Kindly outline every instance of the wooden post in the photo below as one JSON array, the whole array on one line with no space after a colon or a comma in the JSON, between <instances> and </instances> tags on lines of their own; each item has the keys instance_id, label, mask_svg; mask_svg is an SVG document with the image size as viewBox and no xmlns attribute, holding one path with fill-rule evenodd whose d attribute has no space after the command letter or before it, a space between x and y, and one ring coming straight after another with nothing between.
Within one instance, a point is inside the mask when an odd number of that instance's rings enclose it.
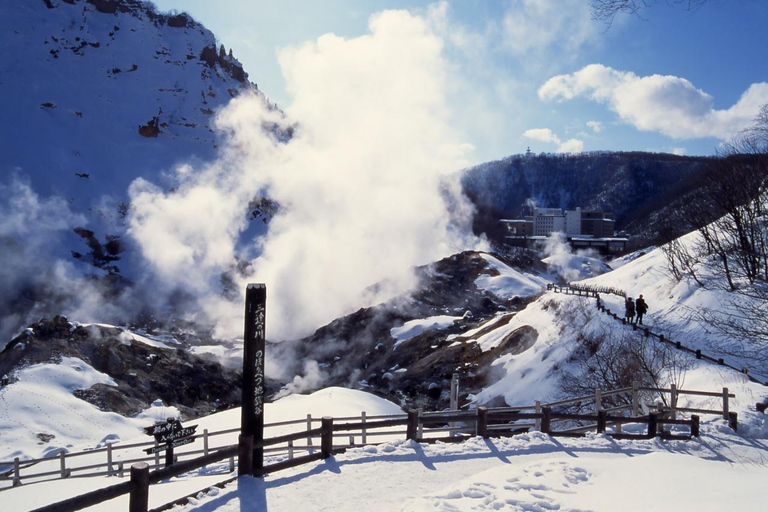
<instances>
[{"instance_id":1,"label":"wooden post","mask_svg":"<svg viewBox=\"0 0 768 512\"><path fill-rule=\"evenodd\" d=\"M232 455L229 459L229 472L231 473L235 471L235 457L233 456ZM258 471L262 471L261 469Z\"/></svg>"},{"instance_id":2,"label":"wooden post","mask_svg":"<svg viewBox=\"0 0 768 512\"><path fill-rule=\"evenodd\" d=\"M602 410L603 409L602 404L602 393L600 389L596 389L595 394L595 411L596 413Z\"/></svg>"},{"instance_id":3,"label":"wooden post","mask_svg":"<svg viewBox=\"0 0 768 512\"><path fill-rule=\"evenodd\" d=\"M13 485L14 487L20 485L21 485L20 468L20 460L17 456L15 459L14 457L14 472Z\"/></svg>"},{"instance_id":4,"label":"wooden post","mask_svg":"<svg viewBox=\"0 0 768 512\"><path fill-rule=\"evenodd\" d=\"M696 359L700 359L702 358L702 354L700 349L697 349L696 352Z\"/></svg>"},{"instance_id":5,"label":"wooden post","mask_svg":"<svg viewBox=\"0 0 768 512\"><path fill-rule=\"evenodd\" d=\"M414 409L410 409L408 412L408 418L406 436L406 440L416 440L418 433L419 417L418 410Z\"/></svg>"},{"instance_id":6,"label":"wooden post","mask_svg":"<svg viewBox=\"0 0 768 512\"><path fill-rule=\"evenodd\" d=\"M658 424L657 423L658 417L658 413L650 412L648 419L648 427L647 438L651 439L655 437Z\"/></svg>"},{"instance_id":7,"label":"wooden post","mask_svg":"<svg viewBox=\"0 0 768 512\"><path fill-rule=\"evenodd\" d=\"M691 435L694 437L699 437L700 433L700 419L698 415L691 415Z\"/></svg>"},{"instance_id":8,"label":"wooden post","mask_svg":"<svg viewBox=\"0 0 768 512\"><path fill-rule=\"evenodd\" d=\"M607 421L607 412L601 409L597 413L597 433L604 433L606 429Z\"/></svg>"},{"instance_id":9,"label":"wooden post","mask_svg":"<svg viewBox=\"0 0 768 512\"><path fill-rule=\"evenodd\" d=\"M288 443L288 459L291 460L294 458L294 444L293 440L289 440Z\"/></svg>"},{"instance_id":10,"label":"wooden post","mask_svg":"<svg viewBox=\"0 0 768 512\"><path fill-rule=\"evenodd\" d=\"M731 428L736 432L738 429L737 412L729 412L729 419L728 417L729 427Z\"/></svg>"},{"instance_id":11,"label":"wooden post","mask_svg":"<svg viewBox=\"0 0 768 512\"><path fill-rule=\"evenodd\" d=\"M154 466L155 468L159 468L160 462L160 452L156 450L155 455L155 462ZM159 446L159 443L156 437L154 443L155 447Z\"/></svg>"},{"instance_id":12,"label":"wooden post","mask_svg":"<svg viewBox=\"0 0 768 512\"><path fill-rule=\"evenodd\" d=\"M550 434L551 428L551 407L542 407L542 411L543 417L541 421L541 432L543 433Z\"/></svg>"},{"instance_id":13,"label":"wooden post","mask_svg":"<svg viewBox=\"0 0 768 512\"><path fill-rule=\"evenodd\" d=\"M241 434L253 437L254 452L253 457L253 468L255 473L259 473L263 465L263 447L264 409L264 370L266 313L266 286L262 284L249 284L246 289L245 306L244 344L241 410Z\"/></svg>"},{"instance_id":14,"label":"wooden post","mask_svg":"<svg viewBox=\"0 0 768 512\"><path fill-rule=\"evenodd\" d=\"M204 429L203 434L203 445L204 455L208 456L209 452L209 433L208 429Z\"/></svg>"},{"instance_id":15,"label":"wooden post","mask_svg":"<svg viewBox=\"0 0 768 512\"><path fill-rule=\"evenodd\" d=\"M165 467L169 467L173 465L174 461L174 450L172 445L169 441L168 446L168 447L165 451Z\"/></svg>"},{"instance_id":16,"label":"wooden post","mask_svg":"<svg viewBox=\"0 0 768 512\"><path fill-rule=\"evenodd\" d=\"M536 418L535 423L535 430L540 432L542 431L542 427L541 418ZM536 402L535 400L535 414L541 414L541 403L538 399Z\"/></svg>"},{"instance_id":17,"label":"wooden post","mask_svg":"<svg viewBox=\"0 0 768 512\"><path fill-rule=\"evenodd\" d=\"M486 407L477 407L477 414L476 435L484 438L488 438L488 411Z\"/></svg>"},{"instance_id":18,"label":"wooden post","mask_svg":"<svg viewBox=\"0 0 768 512\"><path fill-rule=\"evenodd\" d=\"M366 412L362 410L361 414L362 430L361 437L362 435L362 444L365 445L367 444L367 438L366 417Z\"/></svg>"},{"instance_id":19,"label":"wooden post","mask_svg":"<svg viewBox=\"0 0 768 512\"><path fill-rule=\"evenodd\" d=\"M107 472L108 476L113 476L113 462L112 443L107 443Z\"/></svg>"},{"instance_id":20,"label":"wooden post","mask_svg":"<svg viewBox=\"0 0 768 512\"><path fill-rule=\"evenodd\" d=\"M419 408L418 410L417 408L419 418L417 432L417 439L423 439L423 422L421 421L421 417L423 412L421 408Z\"/></svg>"},{"instance_id":21,"label":"wooden post","mask_svg":"<svg viewBox=\"0 0 768 512\"><path fill-rule=\"evenodd\" d=\"M145 463L141 462L131 465L131 482L134 483L134 488L130 493L129 512L147 512L148 508L149 494L149 465Z\"/></svg>"},{"instance_id":22,"label":"wooden post","mask_svg":"<svg viewBox=\"0 0 768 512\"><path fill-rule=\"evenodd\" d=\"M241 433L238 437L238 476L249 476L253 474L253 437L245 435Z\"/></svg>"},{"instance_id":23,"label":"wooden post","mask_svg":"<svg viewBox=\"0 0 768 512\"><path fill-rule=\"evenodd\" d=\"M724 387L722 392L723 400L723 419L728 420L729 418L729 399L728 394L729 396L728 388Z\"/></svg>"},{"instance_id":24,"label":"wooden post","mask_svg":"<svg viewBox=\"0 0 768 512\"><path fill-rule=\"evenodd\" d=\"M322 432L321 435L321 450L322 458L328 458L332 456L333 452L333 417L323 417L321 425Z\"/></svg>"},{"instance_id":25,"label":"wooden post","mask_svg":"<svg viewBox=\"0 0 768 512\"><path fill-rule=\"evenodd\" d=\"M118 464L118 476L119 478L123 478L124 476L124 463L123 461L119 461Z\"/></svg>"},{"instance_id":26,"label":"wooden post","mask_svg":"<svg viewBox=\"0 0 768 512\"><path fill-rule=\"evenodd\" d=\"M458 409L459 378L459 373L453 373L451 382L450 399L450 411L457 411ZM455 422L450 422L448 426L452 428L456 426ZM449 436L454 436L454 431L450 430Z\"/></svg>"},{"instance_id":27,"label":"wooden post","mask_svg":"<svg viewBox=\"0 0 768 512\"><path fill-rule=\"evenodd\" d=\"M676 386L673 382L670 387L670 407L671 419L676 420L677 418L676 412L678 396Z\"/></svg>"},{"instance_id":28,"label":"wooden post","mask_svg":"<svg viewBox=\"0 0 768 512\"><path fill-rule=\"evenodd\" d=\"M312 418L311 414L307 414L307 432L311 431L312 429ZM309 434L307 437L307 443L310 447L313 445L312 438ZM310 448L309 452L311 455L312 451Z\"/></svg>"},{"instance_id":29,"label":"wooden post","mask_svg":"<svg viewBox=\"0 0 768 512\"><path fill-rule=\"evenodd\" d=\"M63 449L60 453L60 474L62 479L67 478L68 475L66 467L66 454L64 450Z\"/></svg>"}]
</instances>

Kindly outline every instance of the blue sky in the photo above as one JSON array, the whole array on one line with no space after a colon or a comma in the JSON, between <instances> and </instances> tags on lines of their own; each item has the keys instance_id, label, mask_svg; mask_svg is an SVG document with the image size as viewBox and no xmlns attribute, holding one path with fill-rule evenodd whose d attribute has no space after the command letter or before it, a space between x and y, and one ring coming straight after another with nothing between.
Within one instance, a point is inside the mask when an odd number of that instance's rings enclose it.
<instances>
[{"instance_id":1,"label":"blue sky","mask_svg":"<svg viewBox=\"0 0 768 512\"><path fill-rule=\"evenodd\" d=\"M422 20L430 34L441 42L441 69L445 70L445 98L451 114L446 118L472 148L467 157L476 163L523 152L529 145L534 152L569 152L603 150L638 150L709 156L752 120L760 105L768 103L768 50L764 35L768 20L768 8L762 0L712 0L693 12L663 0L655 2L639 16L620 15L611 26L591 19L588 0L538 0L425 2L421 1L289 0L278 2L255 0L155 0L160 9L186 11L216 34L217 38L242 62L250 77L270 99L289 111L295 97L286 79L286 50L316 46L322 35L333 34L349 44L376 34L371 21L384 10L407 10L411 18ZM318 81L317 87L332 86L331 81ZM318 56L333 58L324 49ZM334 72L344 74L343 65Z\"/></svg>"}]
</instances>

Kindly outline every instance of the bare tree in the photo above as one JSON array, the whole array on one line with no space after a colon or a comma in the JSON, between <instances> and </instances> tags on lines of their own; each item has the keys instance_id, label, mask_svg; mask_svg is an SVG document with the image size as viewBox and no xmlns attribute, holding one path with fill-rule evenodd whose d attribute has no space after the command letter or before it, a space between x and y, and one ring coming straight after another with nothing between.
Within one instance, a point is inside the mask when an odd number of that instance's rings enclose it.
<instances>
[{"instance_id":1,"label":"bare tree","mask_svg":"<svg viewBox=\"0 0 768 512\"><path fill-rule=\"evenodd\" d=\"M642 387L665 388L671 383L682 386L688 365L688 361L682 353L665 344L646 337L638 331L620 330L612 330L590 335L581 334L579 338L579 348L572 356L572 362L578 363L577 370L564 372L560 384L562 397L585 396L593 394L597 389L610 390L629 388L635 383ZM604 407L609 408L630 405L630 398L625 395L615 395L605 398ZM650 402L655 396L649 395L644 398Z\"/></svg>"}]
</instances>

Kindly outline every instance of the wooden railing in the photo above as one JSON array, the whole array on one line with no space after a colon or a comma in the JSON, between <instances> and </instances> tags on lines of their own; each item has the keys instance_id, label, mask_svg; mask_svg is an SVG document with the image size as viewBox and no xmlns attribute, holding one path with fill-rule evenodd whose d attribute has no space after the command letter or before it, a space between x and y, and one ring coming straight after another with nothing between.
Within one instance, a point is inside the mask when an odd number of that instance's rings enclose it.
<instances>
[{"instance_id":1,"label":"wooden railing","mask_svg":"<svg viewBox=\"0 0 768 512\"><path fill-rule=\"evenodd\" d=\"M486 438L510 436L533 429L554 436L582 436L591 431L602 433L618 439L649 439L657 436L666 439L688 439L699 434L699 414L718 414L729 420L736 429L736 414L729 411L729 398L734 397L726 388L719 392L654 388L633 387L619 390L598 391L594 394L545 404L538 402L530 406L495 408L480 407L471 411L426 412L411 410L404 414L369 417L365 416L315 419L310 416L306 419L277 423L270 427L305 424L308 429L269 438L255 445L251 438L240 435L236 444L211 449L203 456L178 462L164 468L150 471L150 464L144 461L134 462L130 469L130 480L38 509L34 512L50 511L65 512L79 510L123 495L130 494L130 512L147 512L149 485L229 458L231 472L235 471L234 457L238 457L238 475L253 474L259 476L327 458L350 447L370 444L370 438L377 436L396 436L423 442L457 442L476 435ZM699 409L678 407L678 398L685 394L722 399L722 409ZM669 394L668 405L640 415L642 404L639 397L642 392L658 395ZM281 450L270 457L269 463L260 468L254 468L253 447L268 449L279 445ZM591 402L594 410L589 414L566 412L564 407ZM605 399L622 395L626 404L604 409ZM621 429L628 424L640 425L640 431L626 432ZM679 413L694 413L687 419L677 418ZM155 510L163 510L182 501L181 499ZM138 448L155 443L135 443L132 447ZM238 432L232 429L208 435ZM307 452L298 457L295 452ZM296 446L296 440L305 443Z\"/></svg>"},{"instance_id":2,"label":"wooden railing","mask_svg":"<svg viewBox=\"0 0 768 512\"><path fill-rule=\"evenodd\" d=\"M613 312L604 305L600 298L600 294L611 294L626 298L626 292L613 288L570 283L567 287L554 285L548 285L547 289L560 293L581 296L594 297L598 299L597 306L599 310L604 312L613 318L625 325L629 324L635 332L639 330L647 337L653 337L664 343L674 346L677 349L693 354L698 359L704 360L733 369L744 374L750 381L768 386L768 382L765 378L760 379L750 373L749 369L743 366L738 367L728 363L722 358L716 358L705 354L699 349L695 349L685 346L681 342L669 340L662 334L653 333L650 328L627 322L625 317Z\"/></svg>"}]
</instances>

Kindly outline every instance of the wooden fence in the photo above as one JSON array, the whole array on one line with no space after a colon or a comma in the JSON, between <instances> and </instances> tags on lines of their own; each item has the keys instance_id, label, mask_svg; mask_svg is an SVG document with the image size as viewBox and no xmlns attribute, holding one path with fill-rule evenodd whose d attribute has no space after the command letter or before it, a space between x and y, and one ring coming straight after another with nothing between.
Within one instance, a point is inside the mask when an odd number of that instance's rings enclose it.
<instances>
[{"instance_id":1,"label":"wooden fence","mask_svg":"<svg viewBox=\"0 0 768 512\"><path fill-rule=\"evenodd\" d=\"M716 358L705 354L699 349L695 349L688 347L677 341L673 341L667 338L662 334L653 333L650 328L640 326L627 322L625 317L606 308L600 299L600 294L611 294L626 298L626 292L614 288L606 287L600 287L571 283L567 287L554 285L548 285L547 289L560 293L597 298L598 300L597 305L598 309L625 325L631 325L634 331L640 330L647 337L653 337L664 343L674 346L677 350L681 350L693 354L698 359L704 360L710 362L733 369L744 374L750 381L768 386L768 380L764 379L760 379L750 373L748 368L744 367L737 367L728 363L722 358Z\"/></svg>"},{"instance_id":2,"label":"wooden fence","mask_svg":"<svg viewBox=\"0 0 768 512\"><path fill-rule=\"evenodd\" d=\"M666 439L688 439L699 434L699 414L723 415L736 428L736 414L729 411L729 398L735 397L725 388L720 392L653 388L634 387L610 391L597 391L592 395L544 404L538 402L530 406L495 408L480 407L471 411L426 412L411 410L406 414L367 417L364 413L357 417L329 418L311 418L274 424L269 427L303 424L306 429L265 439L255 444L250 436L239 435L238 443L204 450L193 450L180 455L204 454L198 457L177 462L161 469L150 470L152 465L148 461L131 459L130 480L38 509L34 512L65 512L79 510L126 494L130 495L130 512L147 512L149 485L230 458L229 473L234 472L236 456L238 475L255 474L259 476L327 458L350 447L372 444L372 439L381 436L399 437L424 442L458 442L477 435L486 438L510 436L533 429L554 436L583 436L590 432L603 433L618 439L649 439L657 436ZM722 409L697 409L678 407L678 398L683 395L708 396L723 402ZM669 394L667 406L647 408L641 401L641 393L650 393L656 396ZM254 472L253 447L261 447L272 454L267 464ZM575 404L586 404L593 409L590 414L568 412L564 409ZM608 399L621 396L626 404L616 407L606 407ZM237 428L208 434L209 438L221 434L234 434ZM183 498L154 510L164 510L182 502ZM141 448L155 443L137 443L123 447ZM694 413L687 419L678 418L679 413ZM636 425L629 432L622 430L628 425ZM74 468L69 468L68 476L74 476ZM122 476L118 470L113 475Z\"/></svg>"}]
</instances>

